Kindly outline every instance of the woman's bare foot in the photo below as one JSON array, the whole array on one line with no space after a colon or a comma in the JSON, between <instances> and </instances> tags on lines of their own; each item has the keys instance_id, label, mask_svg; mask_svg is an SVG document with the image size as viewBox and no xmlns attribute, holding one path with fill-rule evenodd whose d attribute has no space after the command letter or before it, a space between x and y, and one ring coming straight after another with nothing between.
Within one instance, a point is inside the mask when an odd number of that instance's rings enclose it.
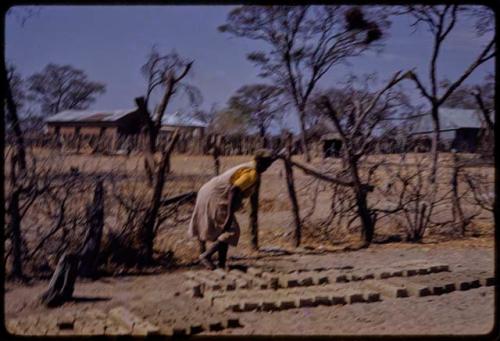
<instances>
[{"instance_id":1,"label":"woman's bare foot","mask_svg":"<svg viewBox=\"0 0 500 341\"><path fill-rule=\"evenodd\" d=\"M201 257L199 258L200 264L201 264L206 267L206 268L210 270L214 270L216 268L214 264L208 259L203 257Z\"/></svg>"}]
</instances>

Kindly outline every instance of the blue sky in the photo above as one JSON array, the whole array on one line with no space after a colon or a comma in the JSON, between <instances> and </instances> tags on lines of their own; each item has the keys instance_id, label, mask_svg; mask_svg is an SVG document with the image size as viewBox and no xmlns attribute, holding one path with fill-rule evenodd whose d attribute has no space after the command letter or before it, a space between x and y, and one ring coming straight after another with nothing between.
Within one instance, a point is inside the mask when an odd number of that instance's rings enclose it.
<instances>
[{"instance_id":1,"label":"blue sky","mask_svg":"<svg viewBox=\"0 0 500 341\"><path fill-rule=\"evenodd\" d=\"M208 109L216 102L220 108L241 85L263 81L257 76L258 71L245 57L248 52L263 48L262 43L230 36L217 31L217 27L223 23L232 6L43 6L23 24L15 12L23 7L13 8L6 18L6 59L15 64L24 77L42 70L47 63L69 64L86 71L90 79L106 83L107 91L91 107L95 109L117 109L134 107L134 97L144 94L146 84L139 70L152 46L156 44L161 53L174 49L182 56L195 60L193 71L188 81L200 89L204 99L202 108ZM341 65L334 67L321 83L321 86L334 86L351 72L359 74L378 72L380 80L387 79L394 71L414 68L425 77L432 46L431 36L423 26L413 33L408 18L398 17L393 22L383 52L379 54L371 52L350 61L349 65ZM490 37L476 37L471 19L462 18L444 46L439 64L441 72L440 77L457 78L475 57ZM468 83L481 82L486 74L494 71L494 61L491 60L482 66L469 78ZM185 97L176 100L168 110L186 109ZM413 92L411 85L407 90Z\"/></svg>"}]
</instances>

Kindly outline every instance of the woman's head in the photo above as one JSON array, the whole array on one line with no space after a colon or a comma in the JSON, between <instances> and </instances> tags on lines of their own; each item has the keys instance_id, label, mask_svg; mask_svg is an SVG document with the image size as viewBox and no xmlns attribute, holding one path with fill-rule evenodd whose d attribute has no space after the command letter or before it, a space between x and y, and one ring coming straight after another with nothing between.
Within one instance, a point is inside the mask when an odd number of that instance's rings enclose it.
<instances>
[{"instance_id":1,"label":"woman's head","mask_svg":"<svg viewBox=\"0 0 500 341\"><path fill-rule=\"evenodd\" d=\"M255 152L254 157L255 163L256 161L256 166L257 172L261 173L267 170L272 163L276 160L276 155L271 151L267 149L260 149Z\"/></svg>"}]
</instances>

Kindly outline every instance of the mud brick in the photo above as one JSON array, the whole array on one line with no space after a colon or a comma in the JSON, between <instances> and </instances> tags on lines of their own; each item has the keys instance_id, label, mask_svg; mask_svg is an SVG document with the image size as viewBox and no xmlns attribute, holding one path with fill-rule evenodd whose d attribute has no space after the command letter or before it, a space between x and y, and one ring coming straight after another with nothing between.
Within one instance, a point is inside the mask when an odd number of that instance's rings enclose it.
<instances>
[{"instance_id":1,"label":"mud brick","mask_svg":"<svg viewBox=\"0 0 500 341\"><path fill-rule=\"evenodd\" d=\"M262 270L257 268L251 267L250 266L247 270L248 275L249 274L257 277L261 277L261 276L263 272Z\"/></svg>"},{"instance_id":2,"label":"mud brick","mask_svg":"<svg viewBox=\"0 0 500 341\"><path fill-rule=\"evenodd\" d=\"M227 319L225 327L228 328L238 328L243 326L240 323L239 319L235 317L232 317Z\"/></svg>"},{"instance_id":3,"label":"mud brick","mask_svg":"<svg viewBox=\"0 0 500 341\"><path fill-rule=\"evenodd\" d=\"M395 270L391 272L391 277L402 277L404 275L404 271L402 270Z\"/></svg>"},{"instance_id":4,"label":"mud brick","mask_svg":"<svg viewBox=\"0 0 500 341\"><path fill-rule=\"evenodd\" d=\"M236 288L241 289L249 289L250 287L250 283L246 280L239 278L235 280L236 286Z\"/></svg>"},{"instance_id":5,"label":"mud brick","mask_svg":"<svg viewBox=\"0 0 500 341\"><path fill-rule=\"evenodd\" d=\"M317 305L325 305L329 306L333 304L332 303L331 299L327 296L316 296L314 300L314 303Z\"/></svg>"},{"instance_id":6,"label":"mud brick","mask_svg":"<svg viewBox=\"0 0 500 341\"><path fill-rule=\"evenodd\" d=\"M316 285L328 284L329 282L329 277L325 275L314 276L314 281Z\"/></svg>"},{"instance_id":7,"label":"mud brick","mask_svg":"<svg viewBox=\"0 0 500 341\"><path fill-rule=\"evenodd\" d=\"M277 306L276 302L270 301L262 301L261 304L262 310L265 311L270 311L277 310Z\"/></svg>"},{"instance_id":8,"label":"mud brick","mask_svg":"<svg viewBox=\"0 0 500 341\"><path fill-rule=\"evenodd\" d=\"M57 325L59 329L64 330L71 329L71 331L74 327L75 320L75 316L71 314L67 314L62 316L57 319Z\"/></svg>"},{"instance_id":9,"label":"mud brick","mask_svg":"<svg viewBox=\"0 0 500 341\"><path fill-rule=\"evenodd\" d=\"M277 277L273 277L269 279L269 283L270 287L271 288L275 290L277 290L279 287L279 278Z\"/></svg>"},{"instance_id":10,"label":"mud brick","mask_svg":"<svg viewBox=\"0 0 500 341\"><path fill-rule=\"evenodd\" d=\"M357 274L351 274L350 279L352 281L359 281L363 279L363 275Z\"/></svg>"},{"instance_id":11,"label":"mud brick","mask_svg":"<svg viewBox=\"0 0 500 341\"><path fill-rule=\"evenodd\" d=\"M407 269L409 270L405 270L404 273L407 277L416 276L418 273L418 269Z\"/></svg>"},{"instance_id":12,"label":"mud brick","mask_svg":"<svg viewBox=\"0 0 500 341\"><path fill-rule=\"evenodd\" d=\"M265 282L257 282L259 283L255 283L257 284L259 289L268 289L269 285Z\"/></svg>"},{"instance_id":13,"label":"mud brick","mask_svg":"<svg viewBox=\"0 0 500 341\"><path fill-rule=\"evenodd\" d=\"M204 331L202 324L194 324L189 327L189 334L191 335L198 334Z\"/></svg>"},{"instance_id":14,"label":"mud brick","mask_svg":"<svg viewBox=\"0 0 500 341\"><path fill-rule=\"evenodd\" d=\"M372 273L367 273L369 274L365 274L363 277L363 280L372 279L376 278L374 277L376 276Z\"/></svg>"},{"instance_id":15,"label":"mud brick","mask_svg":"<svg viewBox=\"0 0 500 341\"><path fill-rule=\"evenodd\" d=\"M387 297L393 298L408 297L407 289L401 286L395 285L386 281L367 281L363 284L368 287L374 289L378 291L383 295Z\"/></svg>"},{"instance_id":16,"label":"mud brick","mask_svg":"<svg viewBox=\"0 0 500 341\"><path fill-rule=\"evenodd\" d=\"M324 271L327 269L323 267L317 267L312 270L318 272Z\"/></svg>"},{"instance_id":17,"label":"mud brick","mask_svg":"<svg viewBox=\"0 0 500 341\"><path fill-rule=\"evenodd\" d=\"M364 294L364 298L366 302L376 302L381 301L380 296L380 294L376 292L368 292Z\"/></svg>"},{"instance_id":18,"label":"mud brick","mask_svg":"<svg viewBox=\"0 0 500 341\"><path fill-rule=\"evenodd\" d=\"M108 336L114 335L112 336L123 335L127 335L128 333L129 332L125 329L117 326L107 326L104 331L104 335L110 335Z\"/></svg>"},{"instance_id":19,"label":"mud brick","mask_svg":"<svg viewBox=\"0 0 500 341\"><path fill-rule=\"evenodd\" d=\"M454 291L456 290L456 286L455 283L449 283L444 285L444 291L445 293L449 293Z\"/></svg>"},{"instance_id":20,"label":"mud brick","mask_svg":"<svg viewBox=\"0 0 500 341\"><path fill-rule=\"evenodd\" d=\"M226 310L229 310L235 312L242 312L243 310L240 304L238 303L230 303L226 306Z\"/></svg>"},{"instance_id":21,"label":"mud brick","mask_svg":"<svg viewBox=\"0 0 500 341\"><path fill-rule=\"evenodd\" d=\"M224 329L223 323L220 321L210 321L208 324L208 330L211 331L220 331Z\"/></svg>"},{"instance_id":22,"label":"mud brick","mask_svg":"<svg viewBox=\"0 0 500 341\"><path fill-rule=\"evenodd\" d=\"M301 297L296 300L296 305L301 308L304 307L311 307L315 306L314 299L315 298L309 297Z\"/></svg>"},{"instance_id":23,"label":"mud brick","mask_svg":"<svg viewBox=\"0 0 500 341\"><path fill-rule=\"evenodd\" d=\"M384 279L392 277L392 275L391 271L382 271L384 272L380 272L377 276L377 278L382 279Z\"/></svg>"},{"instance_id":24,"label":"mud brick","mask_svg":"<svg viewBox=\"0 0 500 341\"><path fill-rule=\"evenodd\" d=\"M349 282L349 280L346 275L341 275L336 277L336 282Z\"/></svg>"},{"instance_id":25,"label":"mud brick","mask_svg":"<svg viewBox=\"0 0 500 341\"><path fill-rule=\"evenodd\" d=\"M420 297L428 296L432 294L432 292L430 288L424 285L412 283L408 282L409 283L404 283L405 286L410 294L410 295Z\"/></svg>"},{"instance_id":26,"label":"mud brick","mask_svg":"<svg viewBox=\"0 0 500 341\"><path fill-rule=\"evenodd\" d=\"M299 281L296 279L286 279L285 284L286 285L285 287L289 288L298 287L300 286Z\"/></svg>"},{"instance_id":27,"label":"mud brick","mask_svg":"<svg viewBox=\"0 0 500 341\"><path fill-rule=\"evenodd\" d=\"M285 300L281 300L278 302L278 306L280 310L287 309L291 309L296 308L296 305L294 301L289 299Z\"/></svg>"},{"instance_id":28,"label":"mud brick","mask_svg":"<svg viewBox=\"0 0 500 341\"><path fill-rule=\"evenodd\" d=\"M348 294L348 299L349 303L360 303L365 302L365 300L362 293L352 293Z\"/></svg>"},{"instance_id":29,"label":"mud brick","mask_svg":"<svg viewBox=\"0 0 500 341\"><path fill-rule=\"evenodd\" d=\"M430 269L425 267L420 268L418 269L418 273L419 275L423 275L431 273Z\"/></svg>"},{"instance_id":30,"label":"mud brick","mask_svg":"<svg viewBox=\"0 0 500 341\"><path fill-rule=\"evenodd\" d=\"M172 329L172 335L176 336L187 335L187 331L185 327L183 326L174 326Z\"/></svg>"},{"instance_id":31,"label":"mud brick","mask_svg":"<svg viewBox=\"0 0 500 341\"><path fill-rule=\"evenodd\" d=\"M471 287L470 288L470 283L467 281L462 281L457 283L457 287L458 287L460 291L465 291L470 289Z\"/></svg>"},{"instance_id":32,"label":"mud brick","mask_svg":"<svg viewBox=\"0 0 500 341\"><path fill-rule=\"evenodd\" d=\"M481 280L481 284L484 286L494 286L496 281L495 278L496 277L488 277L486 278L482 278Z\"/></svg>"},{"instance_id":33,"label":"mud brick","mask_svg":"<svg viewBox=\"0 0 500 341\"><path fill-rule=\"evenodd\" d=\"M479 288L481 285L480 280L473 280L469 282L470 288Z\"/></svg>"},{"instance_id":34,"label":"mud brick","mask_svg":"<svg viewBox=\"0 0 500 341\"><path fill-rule=\"evenodd\" d=\"M445 288L442 286L438 286L440 285L432 287L432 294L435 295L440 295L444 293L445 293Z\"/></svg>"},{"instance_id":35,"label":"mud brick","mask_svg":"<svg viewBox=\"0 0 500 341\"><path fill-rule=\"evenodd\" d=\"M145 332L145 335L158 335L160 331L158 327L152 324L147 321L142 321L134 325L134 329L137 328L141 330L141 333Z\"/></svg>"},{"instance_id":36,"label":"mud brick","mask_svg":"<svg viewBox=\"0 0 500 341\"><path fill-rule=\"evenodd\" d=\"M220 283L211 279L205 277L203 278L199 278L199 280L203 282L205 289L207 289L215 291L219 290L222 288Z\"/></svg>"},{"instance_id":37,"label":"mud brick","mask_svg":"<svg viewBox=\"0 0 500 341\"><path fill-rule=\"evenodd\" d=\"M226 283L225 288L228 291L232 291L236 290L237 284L236 286L236 281L232 280Z\"/></svg>"},{"instance_id":38,"label":"mud brick","mask_svg":"<svg viewBox=\"0 0 500 341\"><path fill-rule=\"evenodd\" d=\"M300 280L299 279L299 284L302 286L310 286L314 285L314 282L312 277L308 277L304 278Z\"/></svg>"},{"instance_id":39,"label":"mud brick","mask_svg":"<svg viewBox=\"0 0 500 341\"><path fill-rule=\"evenodd\" d=\"M257 302L243 302L243 311L251 311L259 309L259 303Z\"/></svg>"},{"instance_id":40,"label":"mud brick","mask_svg":"<svg viewBox=\"0 0 500 341\"><path fill-rule=\"evenodd\" d=\"M336 294L331 296L330 297L330 298L332 305L345 304L347 304L347 301L345 296Z\"/></svg>"},{"instance_id":41,"label":"mud brick","mask_svg":"<svg viewBox=\"0 0 500 341\"><path fill-rule=\"evenodd\" d=\"M184 283L184 284L188 289L188 291L191 297L195 297L198 298L203 297L202 286L200 283L191 280Z\"/></svg>"}]
</instances>

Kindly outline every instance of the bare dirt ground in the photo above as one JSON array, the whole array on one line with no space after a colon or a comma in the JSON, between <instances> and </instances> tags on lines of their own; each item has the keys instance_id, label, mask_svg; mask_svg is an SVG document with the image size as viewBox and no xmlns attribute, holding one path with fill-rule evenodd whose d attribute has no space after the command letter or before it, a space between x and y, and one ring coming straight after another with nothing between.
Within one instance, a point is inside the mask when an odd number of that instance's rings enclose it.
<instances>
[{"instance_id":1,"label":"bare dirt ground","mask_svg":"<svg viewBox=\"0 0 500 341\"><path fill-rule=\"evenodd\" d=\"M447 282L456 284L454 291L437 295L398 298L382 296L377 302L326 306L303 307L274 311L229 312L211 305L208 290L203 298L193 298L185 287L187 271L201 278L206 276L206 271L199 269L183 269L161 274L102 278L95 282L79 282L75 291L76 300L56 309L46 309L37 304L36 299L46 287L47 282L39 282L29 287L20 287L10 283L6 284L5 309L8 328L13 332L30 334L61 333L56 327L56 322L71 314L76 316L74 329L61 332L68 334L98 333L98 329L80 329L79 325L96 325L99 314L110 314L117 307L121 307L158 328L160 333L172 333L175 327L189 331L192 326L202 326L208 321L223 322L230 318L239 319L239 327L211 331L207 325L201 334L273 335L314 334L330 335L347 334L357 335L418 334L484 334L492 330L494 319L494 287L485 285L467 290L460 290L460 281L472 281L492 276L494 272L493 243L491 239L478 238L461 241L415 245L406 243L377 245L358 251L319 254L307 251L290 255L283 255L261 252L258 257L237 257L234 252L230 262L233 267L264 269L286 277L289 272L300 269L303 274L313 273L330 275L330 280L337 274L369 273L399 266L407 270L414 264L447 264L450 272L399 278L408 286L419 283L431 287ZM264 298L272 300L273 296L297 298L303 295L323 293L338 294L367 289L365 281L307 286L294 294L290 288L280 288L274 291L267 290ZM249 297L257 302L262 295L258 290L238 289L234 291L221 291L222 299L226 295L239 298ZM24 325L26 320L31 321L31 328ZM124 329L116 333L132 333Z\"/></svg>"},{"instance_id":2,"label":"bare dirt ground","mask_svg":"<svg viewBox=\"0 0 500 341\"><path fill-rule=\"evenodd\" d=\"M328 237L313 224L305 226L302 247L298 249L292 247L292 219L281 162L276 162L262 177L259 218L259 251L252 251L248 234L248 207L236 214L243 232L238 247L229 249L230 266L246 271L246 275L235 273L237 286L248 281L250 288L225 289L227 278L218 277L189 264L198 257L197 243L186 236L188 221L162 226L155 241L156 251L172 250L177 268L168 270L122 276L103 277L94 282L77 282L75 300L55 309L43 308L37 299L47 286L48 281L35 281L28 286L6 281L5 314L8 330L14 334L29 335L58 335L145 334L149 332L198 334L277 335L317 334L321 335L454 334L484 334L492 330L494 318L494 288L491 284L494 268L493 220L488 212L481 212L470 225L465 238L451 240L433 229L426 232L423 243L415 244L404 243L374 244L367 249L345 252L345 247L356 243L360 231L351 231L335 226L327 231ZM141 157L72 155L56 156L43 150L36 153L40 163L44 160L60 165L62 171L77 166L81 172L119 172L137 178L136 183L143 183ZM167 195L198 189L213 173L213 162L210 157L175 155L172 160L173 177L166 184ZM436 263L448 265L449 271L390 279L375 278L370 286L370 278L359 281L337 282L337 276L373 273L400 266L401 271L411 271L414 260L429 266ZM279 276L280 283L290 277L308 275L328 277L330 281L293 289L281 284L276 290L251 287L257 283L270 285L269 278L250 278L248 267ZM400 285L412 292L418 285L429 287L431 294L420 297L418 293L409 293L409 297L399 298L388 296L372 286L386 288ZM295 174L301 209L306 210L312 205L307 194L311 179L298 170ZM376 234L403 234L402 222L398 217L392 216L377 223ZM327 192L321 194L310 221L321 220L327 214L330 198ZM187 286L189 276L194 276L204 289L204 298L193 298ZM440 183L450 184L449 155L443 154L440 161L441 167ZM293 302L294 308L263 311L262 303L268 299L280 307L281 301ZM222 158L222 170L250 159L247 155ZM328 305L316 304L316 296L327 297L330 303L336 293L344 296L346 303ZM121 219L119 211L108 207L105 229L109 229ZM349 302L357 293L364 296L372 292L380 297L373 302ZM338 167L338 160L316 160L311 163L316 168ZM247 311L225 310L227 301L241 305L250 304ZM473 171L493 177L494 167L479 167ZM204 278L212 279L222 289L208 290ZM392 181L382 169L380 176L386 183ZM312 307L300 302L300 298L313 300ZM398 156L383 156L396 164ZM379 199L374 193L368 198L373 202ZM368 160L376 163L377 155ZM476 279L480 283L469 288Z\"/></svg>"}]
</instances>

